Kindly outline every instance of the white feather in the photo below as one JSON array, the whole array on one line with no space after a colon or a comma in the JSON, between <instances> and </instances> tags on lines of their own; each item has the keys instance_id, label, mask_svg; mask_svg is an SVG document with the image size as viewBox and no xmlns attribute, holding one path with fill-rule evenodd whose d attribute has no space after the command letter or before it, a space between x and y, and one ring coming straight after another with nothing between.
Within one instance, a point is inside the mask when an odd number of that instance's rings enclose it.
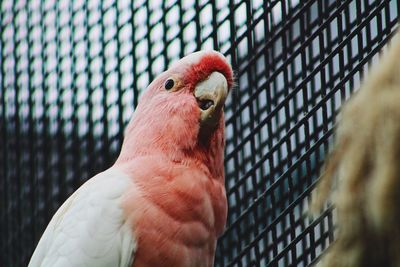
<instances>
[{"instance_id":1,"label":"white feather","mask_svg":"<svg viewBox=\"0 0 400 267\"><path fill-rule=\"evenodd\" d=\"M41 238L28 266L31 267L127 267L132 265L133 257L137 243L131 229L124 219L121 204L123 195L128 187L135 186L129 177L117 169L110 169L92 178L78 189L59 209L53 217Z\"/></svg>"}]
</instances>

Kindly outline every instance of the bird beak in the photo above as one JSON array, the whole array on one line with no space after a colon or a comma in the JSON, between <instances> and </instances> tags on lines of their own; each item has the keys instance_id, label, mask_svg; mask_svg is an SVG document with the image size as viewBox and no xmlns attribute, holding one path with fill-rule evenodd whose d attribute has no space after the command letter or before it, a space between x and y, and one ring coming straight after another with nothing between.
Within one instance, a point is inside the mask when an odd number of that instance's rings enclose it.
<instances>
[{"instance_id":1,"label":"bird beak","mask_svg":"<svg viewBox=\"0 0 400 267\"><path fill-rule=\"evenodd\" d=\"M209 133L213 132L216 128L220 120L220 118L228 92L228 86L227 81L224 75L219 72L213 72L208 78L204 80L197 84L194 91L195 96L200 109L201 116L200 117L200 124L201 132L205 133Z\"/></svg>"}]
</instances>

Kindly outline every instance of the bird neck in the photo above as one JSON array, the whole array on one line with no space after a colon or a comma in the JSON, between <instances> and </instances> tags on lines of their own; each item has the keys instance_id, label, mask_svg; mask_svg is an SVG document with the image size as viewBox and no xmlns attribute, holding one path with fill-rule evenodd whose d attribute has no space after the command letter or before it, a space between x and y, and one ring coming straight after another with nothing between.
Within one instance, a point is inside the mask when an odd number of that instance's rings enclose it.
<instances>
[{"instance_id":1,"label":"bird neck","mask_svg":"<svg viewBox=\"0 0 400 267\"><path fill-rule=\"evenodd\" d=\"M222 127L215 131L206 142L190 141L189 138L182 137L177 139L166 138L162 133L146 133L139 131L127 131L127 135L122 146L120 154L115 165L128 164L134 161L139 157L153 156L160 159L170 162L186 165L193 163L208 172L212 178L216 179L223 182L224 178L224 129L222 123Z\"/></svg>"}]
</instances>

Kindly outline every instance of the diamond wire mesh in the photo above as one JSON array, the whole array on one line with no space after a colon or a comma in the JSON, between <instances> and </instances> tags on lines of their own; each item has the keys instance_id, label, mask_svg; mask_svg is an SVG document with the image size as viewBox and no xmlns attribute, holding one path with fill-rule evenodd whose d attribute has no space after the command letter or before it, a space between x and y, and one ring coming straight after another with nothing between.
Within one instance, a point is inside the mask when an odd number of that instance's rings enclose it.
<instances>
[{"instance_id":1,"label":"diamond wire mesh","mask_svg":"<svg viewBox=\"0 0 400 267\"><path fill-rule=\"evenodd\" d=\"M339 1L312 0L206 1L73 1L39 0L21 1L2 0L0 6L0 266L26 266L37 241L54 212L69 195L88 178L111 165L116 158L123 136L123 130L136 104L140 93L152 79L173 61L194 50L213 48L221 51L228 57L236 71L238 87L228 100L226 111L226 183L229 205L228 228L218 244L215 266L309 266L334 239L334 214L331 207L316 219L304 217L310 196L331 140L335 118L341 105L357 86L363 72L395 30L400 8L398 1L347 0Z\"/></svg>"}]
</instances>

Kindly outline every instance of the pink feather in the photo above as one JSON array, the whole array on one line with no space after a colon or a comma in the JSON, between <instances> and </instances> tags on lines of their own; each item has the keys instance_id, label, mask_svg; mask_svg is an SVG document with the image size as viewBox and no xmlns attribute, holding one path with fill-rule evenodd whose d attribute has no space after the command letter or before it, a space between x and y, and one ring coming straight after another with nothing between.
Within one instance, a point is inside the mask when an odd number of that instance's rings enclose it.
<instances>
[{"instance_id":1,"label":"pink feather","mask_svg":"<svg viewBox=\"0 0 400 267\"><path fill-rule=\"evenodd\" d=\"M213 71L219 71L225 76L230 88L233 80L231 67L222 55L212 50L183 58L154 80L143 95L132 119L128 126L121 153L115 165L129 175L139 187L140 193L127 191L124 203L124 211L138 240L138 246L133 264L134 267L147 266L213 266L217 238L223 233L227 215L227 203L224 185L224 117L222 113L218 127L205 142L200 142L198 137L200 111L193 93L196 84L207 78ZM172 76L180 87L172 92L164 89L164 81Z\"/></svg>"}]
</instances>

